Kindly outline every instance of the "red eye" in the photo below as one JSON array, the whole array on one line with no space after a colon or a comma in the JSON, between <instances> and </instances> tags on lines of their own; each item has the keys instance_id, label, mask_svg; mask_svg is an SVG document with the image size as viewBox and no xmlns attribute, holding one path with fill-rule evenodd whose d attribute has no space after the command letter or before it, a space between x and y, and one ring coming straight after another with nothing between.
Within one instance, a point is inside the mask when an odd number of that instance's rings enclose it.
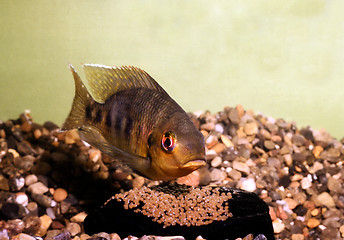
<instances>
[{"instance_id":1,"label":"red eye","mask_svg":"<svg viewBox=\"0 0 344 240\"><path fill-rule=\"evenodd\" d=\"M174 150L176 141L174 133L169 131L170 132L167 132L163 135L162 140L162 146L166 151L171 152Z\"/></svg>"}]
</instances>

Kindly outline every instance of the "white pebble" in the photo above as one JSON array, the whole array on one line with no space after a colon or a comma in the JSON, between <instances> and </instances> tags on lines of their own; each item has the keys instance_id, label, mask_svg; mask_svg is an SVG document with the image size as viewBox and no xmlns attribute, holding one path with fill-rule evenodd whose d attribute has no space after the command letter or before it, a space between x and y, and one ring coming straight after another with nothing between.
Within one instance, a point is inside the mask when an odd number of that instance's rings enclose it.
<instances>
[{"instance_id":1,"label":"white pebble","mask_svg":"<svg viewBox=\"0 0 344 240\"><path fill-rule=\"evenodd\" d=\"M256 190L256 184L254 180L255 179L250 178L246 178L248 179L243 178L241 184L240 183L240 188L247 191L252 192Z\"/></svg>"},{"instance_id":2,"label":"white pebble","mask_svg":"<svg viewBox=\"0 0 344 240\"><path fill-rule=\"evenodd\" d=\"M312 182L308 177L304 177L301 181L301 185L302 189L307 189L311 187L312 186Z\"/></svg>"},{"instance_id":3,"label":"white pebble","mask_svg":"<svg viewBox=\"0 0 344 240\"><path fill-rule=\"evenodd\" d=\"M41 182L37 182L32 184L28 187L28 191L34 194L42 194L46 193L49 189Z\"/></svg>"},{"instance_id":4,"label":"white pebble","mask_svg":"<svg viewBox=\"0 0 344 240\"><path fill-rule=\"evenodd\" d=\"M215 131L216 131L222 134L224 132L224 128L222 124L216 124L215 127Z\"/></svg>"},{"instance_id":5,"label":"white pebble","mask_svg":"<svg viewBox=\"0 0 344 240\"><path fill-rule=\"evenodd\" d=\"M25 185L28 186L38 181L38 179L36 175L32 174L30 175L29 175L25 177Z\"/></svg>"},{"instance_id":6,"label":"white pebble","mask_svg":"<svg viewBox=\"0 0 344 240\"><path fill-rule=\"evenodd\" d=\"M216 156L211 162L211 166L215 168L221 165L222 161L222 158L218 156Z\"/></svg>"},{"instance_id":7,"label":"white pebble","mask_svg":"<svg viewBox=\"0 0 344 240\"><path fill-rule=\"evenodd\" d=\"M56 217L53 209L50 207L51 208L47 208L46 211L47 215L52 219L55 219Z\"/></svg>"},{"instance_id":8,"label":"white pebble","mask_svg":"<svg viewBox=\"0 0 344 240\"><path fill-rule=\"evenodd\" d=\"M23 188L25 184L25 181L23 177L19 177L21 178L15 178L15 181L16 189L19 190Z\"/></svg>"},{"instance_id":9,"label":"white pebble","mask_svg":"<svg viewBox=\"0 0 344 240\"><path fill-rule=\"evenodd\" d=\"M17 193L15 198L15 202L23 206L26 206L28 203L28 196L24 193Z\"/></svg>"}]
</instances>

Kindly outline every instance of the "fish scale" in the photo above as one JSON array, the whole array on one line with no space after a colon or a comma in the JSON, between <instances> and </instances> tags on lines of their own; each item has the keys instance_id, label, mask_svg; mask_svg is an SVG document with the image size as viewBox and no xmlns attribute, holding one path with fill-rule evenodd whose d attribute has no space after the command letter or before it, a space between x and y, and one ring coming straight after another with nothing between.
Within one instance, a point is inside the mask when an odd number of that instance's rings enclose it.
<instances>
[{"instance_id":1,"label":"fish scale","mask_svg":"<svg viewBox=\"0 0 344 240\"><path fill-rule=\"evenodd\" d=\"M129 166L142 175L154 180L171 180L188 174L200 167L205 165L205 151L203 135L198 131L186 113L149 74L138 68L132 67L111 67L100 65L84 64L85 74L89 84L91 95L83 84L80 77L71 65L70 68L73 74L76 88L71 111L61 130L78 129L81 138L103 152Z\"/></svg>"}]
</instances>

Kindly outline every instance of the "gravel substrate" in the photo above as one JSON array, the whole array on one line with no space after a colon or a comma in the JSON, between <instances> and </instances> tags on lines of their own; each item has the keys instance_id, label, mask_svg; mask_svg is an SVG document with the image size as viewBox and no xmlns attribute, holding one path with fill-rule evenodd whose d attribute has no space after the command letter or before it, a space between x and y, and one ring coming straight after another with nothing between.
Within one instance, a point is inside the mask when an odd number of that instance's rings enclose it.
<instances>
[{"instance_id":1,"label":"gravel substrate","mask_svg":"<svg viewBox=\"0 0 344 240\"><path fill-rule=\"evenodd\" d=\"M194 173L192 178L180 178L177 183L187 183L191 185L224 185L239 188L257 193L269 206L276 239L344 239L344 140L339 141L333 138L324 130L314 130L309 127L300 129L293 123L246 111L240 105L233 108L227 107L221 112L214 114L207 112L196 112L190 115L205 137L208 165ZM134 187L153 186L160 183L148 180L134 173L128 168L110 159L99 151L82 143L75 131L60 133L57 126L50 121L40 125L33 122L29 112L20 115L19 119L0 122L0 239L67 239L122 239L115 233L101 233L90 236L84 233L83 222L89 211L99 206L116 193L126 191ZM161 239L153 236L136 236L142 239ZM139 239L129 235L126 239Z\"/></svg>"}]
</instances>

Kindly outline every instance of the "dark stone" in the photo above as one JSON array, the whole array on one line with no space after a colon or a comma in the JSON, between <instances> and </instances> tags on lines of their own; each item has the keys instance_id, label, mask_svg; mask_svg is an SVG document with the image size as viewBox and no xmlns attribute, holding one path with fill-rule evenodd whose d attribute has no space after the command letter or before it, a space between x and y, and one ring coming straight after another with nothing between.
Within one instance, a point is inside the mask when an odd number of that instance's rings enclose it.
<instances>
[{"instance_id":1,"label":"dark stone","mask_svg":"<svg viewBox=\"0 0 344 240\"><path fill-rule=\"evenodd\" d=\"M47 129L48 131L52 131L59 128L56 124L50 121L46 121L43 125L43 127Z\"/></svg>"},{"instance_id":2,"label":"dark stone","mask_svg":"<svg viewBox=\"0 0 344 240\"><path fill-rule=\"evenodd\" d=\"M280 185L278 186L284 186L282 187L287 188L291 182L290 177L287 175L283 175L280 179L278 184Z\"/></svg>"},{"instance_id":3,"label":"dark stone","mask_svg":"<svg viewBox=\"0 0 344 240\"><path fill-rule=\"evenodd\" d=\"M70 240L71 238L71 233L69 231L65 231L59 234L52 238L55 240Z\"/></svg>"},{"instance_id":4,"label":"dark stone","mask_svg":"<svg viewBox=\"0 0 344 240\"><path fill-rule=\"evenodd\" d=\"M18 219L22 218L25 214L25 210L21 205L14 203L4 203L1 208L0 211L0 219L7 219L5 220L14 219Z\"/></svg>"},{"instance_id":5,"label":"dark stone","mask_svg":"<svg viewBox=\"0 0 344 240\"><path fill-rule=\"evenodd\" d=\"M302 205L298 205L293 211L299 216L304 216L307 212L307 208L306 208Z\"/></svg>"},{"instance_id":6,"label":"dark stone","mask_svg":"<svg viewBox=\"0 0 344 240\"><path fill-rule=\"evenodd\" d=\"M34 148L33 150L32 148L28 142L22 141L24 142L18 142L17 145L17 149L20 154L24 156L24 155L28 155L36 153L35 152Z\"/></svg>"},{"instance_id":7,"label":"dark stone","mask_svg":"<svg viewBox=\"0 0 344 240\"><path fill-rule=\"evenodd\" d=\"M234 215L225 221L215 221L207 225L195 226L190 227L177 225L164 227L165 225L152 221L152 219L140 213L135 213L132 209L126 210L123 207L123 203L113 199L107 202L103 207L96 209L87 216L84 222L85 232L90 235L100 232L115 232L122 237L130 235L138 236L147 235L170 236L182 235L187 239L194 239L200 235L206 239L234 239L252 234L260 239L265 239L260 234L264 235L268 239L275 239L268 207L266 203L262 200L254 193L243 191L243 190L221 187L219 192L231 192L232 197L228 202L229 211Z\"/></svg>"}]
</instances>

